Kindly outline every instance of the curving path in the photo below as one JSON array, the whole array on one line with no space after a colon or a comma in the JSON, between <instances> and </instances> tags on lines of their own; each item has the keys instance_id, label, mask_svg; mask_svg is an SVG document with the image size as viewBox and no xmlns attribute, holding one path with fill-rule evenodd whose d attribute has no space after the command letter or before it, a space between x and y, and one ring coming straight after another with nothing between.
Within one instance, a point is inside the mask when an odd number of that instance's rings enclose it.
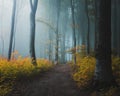
<instances>
[{"instance_id":1,"label":"curving path","mask_svg":"<svg viewBox=\"0 0 120 96\"><path fill-rule=\"evenodd\" d=\"M54 67L51 71L44 73L44 75L39 77L31 82L27 84L26 85L23 91L20 91L22 92L18 95L20 96L89 96L87 95L83 92L83 93L79 91L79 90L76 86L75 82L72 79L70 74L71 72L70 66L67 64L65 65L58 65ZM17 95L13 95L16 96L17 96Z\"/></svg>"}]
</instances>

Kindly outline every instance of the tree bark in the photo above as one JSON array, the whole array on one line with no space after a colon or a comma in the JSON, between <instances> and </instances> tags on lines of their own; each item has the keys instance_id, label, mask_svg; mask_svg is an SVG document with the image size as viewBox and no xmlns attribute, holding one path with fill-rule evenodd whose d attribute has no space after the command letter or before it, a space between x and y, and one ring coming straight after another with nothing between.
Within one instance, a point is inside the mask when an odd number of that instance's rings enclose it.
<instances>
[{"instance_id":1,"label":"tree bark","mask_svg":"<svg viewBox=\"0 0 120 96\"><path fill-rule=\"evenodd\" d=\"M38 1L39 0L34 0L34 2L31 1L33 0L30 0L30 6L31 10L30 15L30 54L32 59L32 63L33 65L37 65L35 51L35 30L36 32L35 28L36 26L35 19L37 9Z\"/></svg>"},{"instance_id":2,"label":"tree bark","mask_svg":"<svg viewBox=\"0 0 120 96\"><path fill-rule=\"evenodd\" d=\"M59 60L59 21L60 13L61 1L57 1L57 6L58 4L57 8L58 6L57 11L57 23L56 34L55 32L56 36L56 41L55 54L55 63L58 64Z\"/></svg>"},{"instance_id":3,"label":"tree bark","mask_svg":"<svg viewBox=\"0 0 120 96\"><path fill-rule=\"evenodd\" d=\"M111 84L114 80L112 72L111 59L111 0L107 1L109 0L99 0L100 6L99 5L99 10L97 10L98 12L96 13L100 16L98 18L97 16L98 22L98 30L99 36L98 40L99 39L97 48L96 53L96 60L97 60L95 72L95 78L94 78L97 83L95 85L99 83L97 82L102 82L106 85L111 85ZM100 83L99 85L101 86Z\"/></svg>"},{"instance_id":4,"label":"tree bark","mask_svg":"<svg viewBox=\"0 0 120 96\"><path fill-rule=\"evenodd\" d=\"M12 16L11 27L10 40L9 46L8 57L8 62L11 58L12 51L13 41L14 29L15 25L15 21L16 7L16 2L18 1L14 0L13 3Z\"/></svg>"},{"instance_id":5,"label":"tree bark","mask_svg":"<svg viewBox=\"0 0 120 96\"><path fill-rule=\"evenodd\" d=\"M95 9L95 39L94 50L96 50L98 40L97 36L98 38L98 33L97 35L98 31L97 29L98 29L97 23L98 25L97 20L97 11L98 7L97 2L96 0L94 1L95 7L94 5Z\"/></svg>"},{"instance_id":6,"label":"tree bark","mask_svg":"<svg viewBox=\"0 0 120 96\"><path fill-rule=\"evenodd\" d=\"M72 25L73 33L73 47L75 48L74 53L74 64L76 64L76 35L75 24L75 20L74 7L74 0L71 0L71 5L72 17L72 23L73 27Z\"/></svg>"},{"instance_id":7,"label":"tree bark","mask_svg":"<svg viewBox=\"0 0 120 96\"><path fill-rule=\"evenodd\" d=\"M88 27L87 34L87 53L89 56L90 52L90 36L89 38L90 34L90 21L88 9L88 0L85 0L86 13L88 22L88 26L86 27Z\"/></svg>"},{"instance_id":8,"label":"tree bark","mask_svg":"<svg viewBox=\"0 0 120 96\"><path fill-rule=\"evenodd\" d=\"M117 56L118 52L117 40L116 36L118 35L117 30L118 29L117 26L118 28L117 23L117 0L114 0L113 3L114 9L114 11L113 15L114 13L113 17L114 21L113 19L113 29L114 29L112 33L113 40L112 41L113 55Z\"/></svg>"}]
</instances>

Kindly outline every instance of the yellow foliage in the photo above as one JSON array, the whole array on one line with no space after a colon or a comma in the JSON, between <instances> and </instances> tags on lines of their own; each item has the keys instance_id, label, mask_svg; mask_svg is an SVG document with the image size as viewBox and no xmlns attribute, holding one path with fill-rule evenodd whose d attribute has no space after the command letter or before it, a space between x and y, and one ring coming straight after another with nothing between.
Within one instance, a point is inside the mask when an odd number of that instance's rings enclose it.
<instances>
[{"instance_id":1,"label":"yellow foliage","mask_svg":"<svg viewBox=\"0 0 120 96\"><path fill-rule=\"evenodd\" d=\"M16 79L28 76L31 76L38 73L49 70L52 66L52 64L49 60L43 59L37 59L37 61L38 65L36 66L32 65L30 61L32 60L29 57L23 58L20 56L19 55L17 59L13 58L11 58L13 59L9 62L6 58L0 57L0 96L5 96L5 94L6 94L10 91L12 90L12 86L14 82ZM13 53L16 54L18 53Z\"/></svg>"},{"instance_id":2,"label":"yellow foliage","mask_svg":"<svg viewBox=\"0 0 120 96\"><path fill-rule=\"evenodd\" d=\"M94 75L95 66L96 62L96 59L95 58L91 56L81 57L81 55L77 53L76 55L76 59L77 63L76 65L72 64L72 68L74 68L73 73L72 75L74 80L76 81L78 86L81 87L83 87L87 85L88 81L92 79ZM116 78L117 82L120 83L120 58L118 57L112 57L112 65L113 73ZM112 88L106 92L103 93L105 94L99 93L100 95L98 96L114 96L112 95L116 92L116 88ZM93 93L92 96L97 96L96 94L98 93Z\"/></svg>"},{"instance_id":3,"label":"yellow foliage","mask_svg":"<svg viewBox=\"0 0 120 96\"><path fill-rule=\"evenodd\" d=\"M96 60L95 62L95 58L88 56L86 57L78 59L77 57L76 71L75 69L75 72L73 74L73 78L78 84L78 86L85 86L89 80L91 80L94 74L95 64Z\"/></svg>"},{"instance_id":4,"label":"yellow foliage","mask_svg":"<svg viewBox=\"0 0 120 96\"><path fill-rule=\"evenodd\" d=\"M84 54L85 53L86 55L86 46L84 45L80 45L82 46L77 46L69 49L65 51L70 53L72 54L76 54L74 53L79 52Z\"/></svg>"},{"instance_id":5,"label":"yellow foliage","mask_svg":"<svg viewBox=\"0 0 120 96\"><path fill-rule=\"evenodd\" d=\"M117 82L119 82L120 84L120 58L118 57L112 57L112 66L113 72L116 78L117 78Z\"/></svg>"}]
</instances>

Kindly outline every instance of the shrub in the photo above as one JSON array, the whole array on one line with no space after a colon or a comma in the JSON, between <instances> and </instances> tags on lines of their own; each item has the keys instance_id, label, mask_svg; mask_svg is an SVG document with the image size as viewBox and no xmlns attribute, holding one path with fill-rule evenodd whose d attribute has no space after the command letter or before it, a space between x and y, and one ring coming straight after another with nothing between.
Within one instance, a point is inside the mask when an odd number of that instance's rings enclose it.
<instances>
[{"instance_id":1,"label":"shrub","mask_svg":"<svg viewBox=\"0 0 120 96\"><path fill-rule=\"evenodd\" d=\"M94 57L87 56L87 57L82 58L78 59L77 57L77 63L75 68L76 68L73 73L73 78L77 83L79 87L87 85L88 81L90 81L92 78L94 74L95 65L95 61L96 62Z\"/></svg>"},{"instance_id":2,"label":"shrub","mask_svg":"<svg viewBox=\"0 0 120 96\"><path fill-rule=\"evenodd\" d=\"M15 81L16 80L20 78L29 77L30 77L38 73L49 70L52 66L52 64L49 60L43 59L37 59L37 61L38 65L36 66L32 65L30 61L32 60L29 57L23 58L20 56L19 57L18 56L16 60L15 58L13 59L9 62L8 61L6 58L0 57L0 96L4 96L13 89L12 88L12 87Z\"/></svg>"},{"instance_id":3,"label":"shrub","mask_svg":"<svg viewBox=\"0 0 120 96\"><path fill-rule=\"evenodd\" d=\"M84 87L88 84L91 79L92 81L93 75L94 77L94 72L95 68L96 60L94 57L90 56L82 57L78 54L76 55L77 57L77 63L76 65L72 64L72 68L74 68L72 76L73 78L77 83L78 87ZM112 65L113 73L116 78L116 80L120 85L120 58L118 57L113 57L112 55ZM117 88L110 88L109 90L104 92L104 91L99 93L100 95L98 96L113 96L113 94L116 94L114 93L119 92ZM92 96L96 96L95 94L97 93L93 93Z\"/></svg>"}]
</instances>

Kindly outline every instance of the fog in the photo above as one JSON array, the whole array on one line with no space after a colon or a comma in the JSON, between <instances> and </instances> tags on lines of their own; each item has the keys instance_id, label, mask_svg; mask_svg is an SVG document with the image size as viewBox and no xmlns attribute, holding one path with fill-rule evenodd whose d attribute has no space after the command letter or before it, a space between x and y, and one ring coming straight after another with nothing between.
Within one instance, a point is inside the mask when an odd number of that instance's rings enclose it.
<instances>
[{"instance_id":1,"label":"fog","mask_svg":"<svg viewBox=\"0 0 120 96\"><path fill-rule=\"evenodd\" d=\"M38 0L37 13L36 11L35 18L35 24L36 22L35 31L35 49L36 57L39 58L45 58L55 60L56 57L58 57L60 61L71 60L72 54L68 54L70 53L66 51L79 46L84 45L89 49L85 49L85 51L89 50L90 51L94 51L98 37L97 39L98 32L97 26L95 20L95 5L94 0L89 4L87 5L86 4L85 0L74 0L73 4L71 4L71 0L61 0L63 1L55 0ZM30 38L31 27L30 23L31 21L30 17L31 9L30 0L16 0L16 4L14 28L13 41L12 48L12 52L17 51L18 51L20 55L24 57L26 56L30 56ZM14 9L13 7L14 5L14 0L0 0L0 55L5 56L3 57L8 57L9 46L10 42L10 37L12 26L12 13ZM113 3L112 6L112 50L118 50L114 53L120 53L118 49L119 49L119 43L115 43L119 41L119 26L118 28L119 22L115 22L115 8L119 9L119 5L117 5L117 8ZM120 10L116 10L116 15L120 15L118 11ZM114 32L116 29L116 33ZM33 3L34 0L31 2ZM116 23L116 27L115 24L113 23Z\"/></svg>"},{"instance_id":2,"label":"fog","mask_svg":"<svg viewBox=\"0 0 120 96\"><path fill-rule=\"evenodd\" d=\"M51 10L49 8L51 7L48 1L50 0L39 0L39 2L36 15L36 35L35 44L36 52L36 56L42 58L48 58L48 56L47 54L49 46L48 45L50 40L49 39L49 34L52 34L52 37L55 38L55 32L54 32L56 29L56 15L53 15L52 19L50 21L50 15L49 15ZM30 7L29 0L17 0L16 18L15 19L14 39L13 43L14 41L15 50L19 52L20 55L25 56L29 56L29 50L30 32ZM0 0L0 40L0 54L1 54L6 57L7 57L8 53L8 50L10 37L11 23L13 3L13 0ZM50 29L50 25L49 27L46 23L50 23L51 25L54 29ZM55 41L54 39L50 42L55 43ZM69 41L71 40L71 44L72 44L72 40L71 38ZM56 53L53 51L52 55ZM51 6L54 8L57 6ZM59 30L62 31L62 29ZM55 50L54 48L52 49ZM52 46L54 47L54 45ZM53 56L54 59L54 55ZM64 51L65 53L65 50Z\"/></svg>"}]
</instances>

